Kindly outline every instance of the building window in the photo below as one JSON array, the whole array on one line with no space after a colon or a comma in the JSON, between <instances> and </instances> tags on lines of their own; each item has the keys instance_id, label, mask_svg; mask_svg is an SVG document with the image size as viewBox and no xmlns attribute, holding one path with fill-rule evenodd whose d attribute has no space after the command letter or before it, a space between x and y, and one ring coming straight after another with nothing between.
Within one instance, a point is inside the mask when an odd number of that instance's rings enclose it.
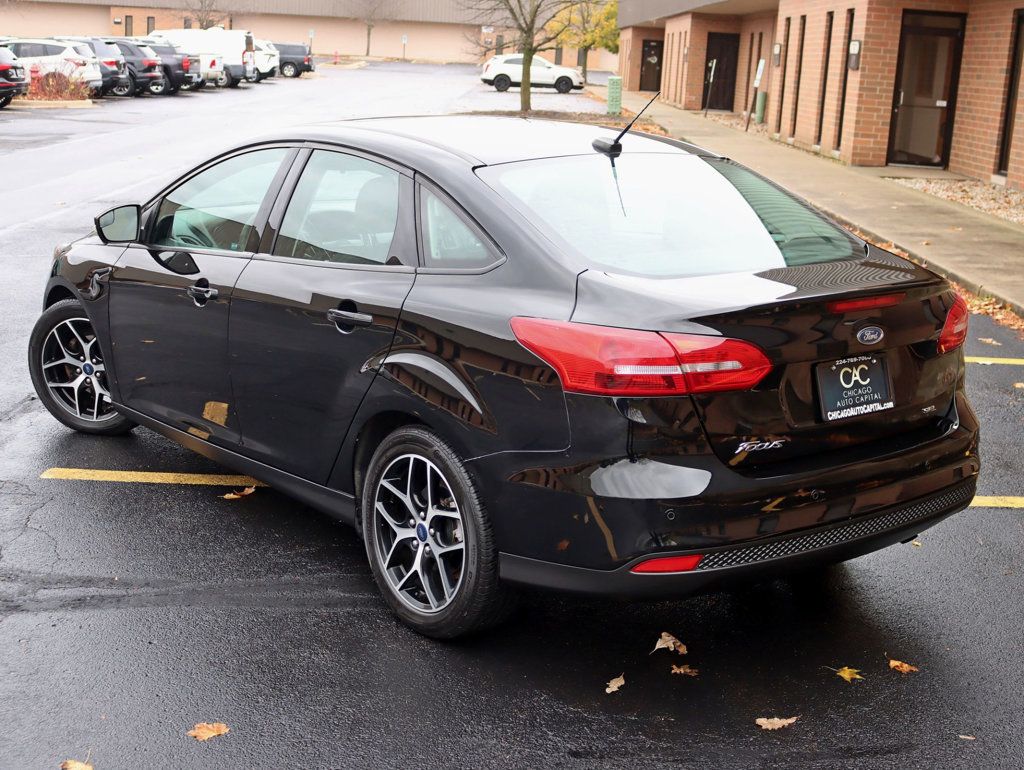
<instances>
[{"instance_id":1,"label":"building window","mask_svg":"<svg viewBox=\"0 0 1024 770\"><path fill-rule=\"evenodd\" d=\"M554 65L561 65L563 58L563 48L560 47L555 49L554 56Z\"/></svg>"},{"instance_id":2,"label":"building window","mask_svg":"<svg viewBox=\"0 0 1024 770\"><path fill-rule=\"evenodd\" d=\"M784 24L784 32L781 50L781 74L779 102L776 117L775 134L781 134L782 119L785 95L787 69L789 49L789 41L791 25L791 17L786 17Z\"/></svg>"},{"instance_id":3,"label":"building window","mask_svg":"<svg viewBox=\"0 0 1024 770\"><path fill-rule=\"evenodd\" d=\"M825 111L832 38L834 12L830 11L826 14L826 23L822 74L820 92L817 127L814 144L821 146Z\"/></svg>"},{"instance_id":4,"label":"building window","mask_svg":"<svg viewBox=\"0 0 1024 770\"><path fill-rule=\"evenodd\" d=\"M152 33L155 29L156 25L155 24L155 17L151 16L147 16L147 34Z\"/></svg>"},{"instance_id":5,"label":"building window","mask_svg":"<svg viewBox=\"0 0 1024 770\"><path fill-rule=\"evenodd\" d=\"M192 19L189 17L185 17L183 20L183 28L186 29L191 29L192 27Z\"/></svg>"},{"instance_id":6,"label":"building window","mask_svg":"<svg viewBox=\"0 0 1024 770\"><path fill-rule=\"evenodd\" d=\"M801 79L806 27L806 15L801 15L799 23L798 42L793 100L790 131L789 134L790 138L795 137L797 124Z\"/></svg>"},{"instance_id":7,"label":"building window","mask_svg":"<svg viewBox=\"0 0 1024 770\"><path fill-rule=\"evenodd\" d=\"M125 36L130 37L134 35L133 26L133 16L127 14L124 18L124 30Z\"/></svg>"},{"instance_id":8,"label":"building window","mask_svg":"<svg viewBox=\"0 0 1024 770\"><path fill-rule=\"evenodd\" d=\"M1022 72L1024 68L1024 10L1017 10L1014 15L1014 39L1006 104L1004 112L1003 127L1000 144L997 172L1002 175L1006 175L1009 167L1013 136L1016 124L1015 118L1018 107L1018 93L1020 88Z\"/></svg>"},{"instance_id":9,"label":"building window","mask_svg":"<svg viewBox=\"0 0 1024 770\"><path fill-rule=\"evenodd\" d=\"M847 14L846 31L843 52L843 57L840 93L839 100L839 109L834 146L837 151L841 147L849 72L847 58L853 34L854 18L855 9L849 8Z\"/></svg>"}]
</instances>

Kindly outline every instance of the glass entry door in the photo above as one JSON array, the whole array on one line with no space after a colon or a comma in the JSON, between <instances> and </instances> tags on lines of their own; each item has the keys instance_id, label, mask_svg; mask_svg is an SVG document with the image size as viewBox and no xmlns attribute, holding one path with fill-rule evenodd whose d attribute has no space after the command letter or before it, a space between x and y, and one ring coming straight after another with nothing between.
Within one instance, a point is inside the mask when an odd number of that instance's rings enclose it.
<instances>
[{"instance_id":1,"label":"glass entry door","mask_svg":"<svg viewBox=\"0 0 1024 770\"><path fill-rule=\"evenodd\" d=\"M904 12L894 94L888 154L888 163L937 166L944 167L948 162L960 65L965 15L916 12Z\"/></svg>"}]
</instances>

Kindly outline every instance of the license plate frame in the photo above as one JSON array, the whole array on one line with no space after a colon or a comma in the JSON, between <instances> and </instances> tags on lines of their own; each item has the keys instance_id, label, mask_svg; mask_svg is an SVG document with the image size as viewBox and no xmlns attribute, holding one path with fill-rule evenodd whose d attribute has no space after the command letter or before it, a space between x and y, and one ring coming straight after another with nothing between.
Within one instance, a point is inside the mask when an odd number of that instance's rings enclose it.
<instances>
[{"instance_id":1,"label":"license plate frame","mask_svg":"<svg viewBox=\"0 0 1024 770\"><path fill-rule=\"evenodd\" d=\"M888 362L884 353L853 356L817 364L815 368L815 376L821 416L824 421L829 423L890 410L895 407L892 395L892 385L889 373Z\"/></svg>"}]
</instances>

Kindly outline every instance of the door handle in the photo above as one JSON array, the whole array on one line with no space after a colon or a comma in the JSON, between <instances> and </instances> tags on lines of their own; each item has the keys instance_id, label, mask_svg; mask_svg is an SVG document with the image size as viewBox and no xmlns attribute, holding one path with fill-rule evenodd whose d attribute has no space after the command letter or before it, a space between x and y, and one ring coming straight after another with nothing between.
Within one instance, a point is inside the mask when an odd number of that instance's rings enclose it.
<instances>
[{"instance_id":1,"label":"door handle","mask_svg":"<svg viewBox=\"0 0 1024 770\"><path fill-rule=\"evenodd\" d=\"M354 311L338 309L329 309L326 314L328 319L340 327L370 326L373 322L373 316L369 314Z\"/></svg>"},{"instance_id":2,"label":"door handle","mask_svg":"<svg viewBox=\"0 0 1024 770\"><path fill-rule=\"evenodd\" d=\"M187 287L187 294L192 297L196 304L201 306L211 299L216 299L220 293L217 289L198 284Z\"/></svg>"}]
</instances>

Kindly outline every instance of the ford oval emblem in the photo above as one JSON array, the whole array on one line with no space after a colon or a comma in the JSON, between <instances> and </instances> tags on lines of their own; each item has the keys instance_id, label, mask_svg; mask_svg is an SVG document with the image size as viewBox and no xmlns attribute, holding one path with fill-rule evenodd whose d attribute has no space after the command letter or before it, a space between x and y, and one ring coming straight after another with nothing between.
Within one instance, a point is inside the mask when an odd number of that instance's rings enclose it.
<instances>
[{"instance_id":1,"label":"ford oval emblem","mask_svg":"<svg viewBox=\"0 0 1024 770\"><path fill-rule=\"evenodd\" d=\"M879 343L884 337L884 331L880 328L876 326L868 326L859 330L856 335L858 341L865 345L873 345Z\"/></svg>"}]
</instances>

